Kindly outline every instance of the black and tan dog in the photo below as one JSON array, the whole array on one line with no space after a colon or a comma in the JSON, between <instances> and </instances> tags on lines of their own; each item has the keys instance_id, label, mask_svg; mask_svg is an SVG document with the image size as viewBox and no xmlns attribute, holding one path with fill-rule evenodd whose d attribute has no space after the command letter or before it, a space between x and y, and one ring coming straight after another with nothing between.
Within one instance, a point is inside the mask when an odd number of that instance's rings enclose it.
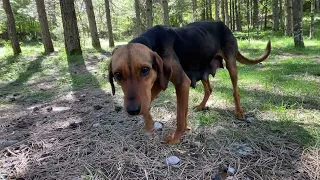
<instances>
[{"instance_id":1,"label":"black and tan dog","mask_svg":"<svg viewBox=\"0 0 320 180\"><path fill-rule=\"evenodd\" d=\"M115 89L113 79L120 85L124 94L124 106L129 115L143 115L147 131L153 131L154 125L150 112L151 103L154 99L161 91L166 89L169 81L174 85L177 99L177 127L174 133L166 138L166 142L170 144L174 144L179 142L182 135L188 129L187 124L189 90L190 86L194 88L197 81L201 80L205 91L204 97L202 101L195 109L200 110L204 108L209 97L212 91L209 82L209 73L213 76L218 68L223 68L222 59L225 60L227 69L231 78L234 92L235 113L236 117L241 119L245 118L245 114L240 104L240 98L237 85L238 78L236 60L241 63L246 64L256 64L263 61L269 56L271 49L271 44L269 40L264 55L254 60L250 60L239 53L238 48L237 41L228 27L223 22L205 21L200 22L195 22L181 28L174 28L158 25L151 28L144 33L127 44L120 47L114 51L109 67L109 78L112 88L112 93L115 94Z\"/></svg>"}]
</instances>

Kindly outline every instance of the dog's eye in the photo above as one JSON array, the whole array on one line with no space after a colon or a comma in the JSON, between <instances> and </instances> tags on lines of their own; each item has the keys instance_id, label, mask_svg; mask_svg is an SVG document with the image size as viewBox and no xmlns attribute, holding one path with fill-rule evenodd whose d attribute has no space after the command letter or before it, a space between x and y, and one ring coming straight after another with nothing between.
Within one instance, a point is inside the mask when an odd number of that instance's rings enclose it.
<instances>
[{"instance_id":1,"label":"dog's eye","mask_svg":"<svg viewBox=\"0 0 320 180\"><path fill-rule=\"evenodd\" d=\"M148 67L144 67L143 69L142 67L141 74L143 76L145 76L149 74L150 70Z\"/></svg>"},{"instance_id":2,"label":"dog's eye","mask_svg":"<svg viewBox=\"0 0 320 180\"><path fill-rule=\"evenodd\" d=\"M117 72L115 73L114 74L115 79L120 80L122 80L122 76L121 73Z\"/></svg>"}]
</instances>

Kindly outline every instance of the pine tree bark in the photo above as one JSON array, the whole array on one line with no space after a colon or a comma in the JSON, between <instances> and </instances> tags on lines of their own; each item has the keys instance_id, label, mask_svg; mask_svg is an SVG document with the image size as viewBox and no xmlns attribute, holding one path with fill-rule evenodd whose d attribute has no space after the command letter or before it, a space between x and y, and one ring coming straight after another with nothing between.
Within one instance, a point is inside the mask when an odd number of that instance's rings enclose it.
<instances>
[{"instance_id":1,"label":"pine tree bark","mask_svg":"<svg viewBox=\"0 0 320 180\"><path fill-rule=\"evenodd\" d=\"M151 28L153 25L153 13L152 0L146 0L146 24L147 28Z\"/></svg>"},{"instance_id":2,"label":"pine tree bark","mask_svg":"<svg viewBox=\"0 0 320 180\"><path fill-rule=\"evenodd\" d=\"M98 34L97 27L96 23L95 16L93 8L92 0L84 0L86 6L86 10L88 18L90 31L92 42L92 46L95 48L101 48L101 46Z\"/></svg>"},{"instance_id":3,"label":"pine tree bark","mask_svg":"<svg viewBox=\"0 0 320 180\"><path fill-rule=\"evenodd\" d=\"M192 4L193 14L193 22L196 22L197 20L197 0L192 0Z\"/></svg>"},{"instance_id":4,"label":"pine tree bark","mask_svg":"<svg viewBox=\"0 0 320 180\"><path fill-rule=\"evenodd\" d=\"M110 6L109 1L111 0L105 0L106 17L107 22L108 34L109 43L109 47L113 48L114 46L114 40L113 35L112 24L111 19Z\"/></svg>"},{"instance_id":5,"label":"pine tree bark","mask_svg":"<svg viewBox=\"0 0 320 180\"><path fill-rule=\"evenodd\" d=\"M285 0L286 13L285 18L286 23L285 28L285 35L290 36L292 36L293 32L293 22L292 17L293 19L292 10L292 0Z\"/></svg>"},{"instance_id":6,"label":"pine tree bark","mask_svg":"<svg viewBox=\"0 0 320 180\"><path fill-rule=\"evenodd\" d=\"M253 23L253 28L256 29L258 28L259 18L258 20L259 11L258 0L253 0L253 21L252 19Z\"/></svg>"},{"instance_id":7,"label":"pine tree bark","mask_svg":"<svg viewBox=\"0 0 320 180\"><path fill-rule=\"evenodd\" d=\"M303 4L302 0L293 0L293 35L295 47L304 47L303 33L302 22L302 18Z\"/></svg>"},{"instance_id":8,"label":"pine tree bark","mask_svg":"<svg viewBox=\"0 0 320 180\"><path fill-rule=\"evenodd\" d=\"M313 39L314 37L314 29L315 31L314 26L314 18L315 4L315 0L311 0L311 12L310 16L311 20L310 23L310 39Z\"/></svg>"},{"instance_id":9,"label":"pine tree bark","mask_svg":"<svg viewBox=\"0 0 320 180\"><path fill-rule=\"evenodd\" d=\"M219 3L221 4L220 8L221 6L221 14L222 20L225 24L226 21L225 20L225 6L224 8L225 5L224 0L223 0Z\"/></svg>"},{"instance_id":10,"label":"pine tree bark","mask_svg":"<svg viewBox=\"0 0 320 180\"><path fill-rule=\"evenodd\" d=\"M273 0L272 5L273 9L272 7L273 15L273 29L274 31L278 31L279 29L279 5L278 7L279 3L278 1L280 0Z\"/></svg>"},{"instance_id":11,"label":"pine tree bark","mask_svg":"<svg viewBox=\"0 0 320 180\"><path fill-rule=\"evenodd\" d=\"M229 28L230 26L229 19L228 6L229 8L228 4L228 0L224 0L225 6L224 4L225 10L224 9L225 15L225 23Z\"/></svg>"},{"instance_id":12,"label":"pine tree bark","mask_svg":"<svg viewBox=\"0 0 320 180\"><path fill-rule=\"evenodd\" d=\"M236 21L237 31L240 31L241 33L242 29L240 14L240 10L241 12L240 7L240 2L239 0L235 0L235 7L236 17Z\"/></svg>"},{"instance_id":13,"label":"pine tree bark","mask_svg":"<svg viewBox=\"0 0 320 180\"><path fill-rule=\"evenodd\" d=\"M209 18L207 19L212 19L212 0L208 0L208 10Z\"/></svg>"},{"instance_id":14,"label":"pine tree bark","mask_svg":"<svg viewBox=\"0 0 320 180\"><path fill-rule=\"evenodd\" d=\"M220 20L219 13L220 15L219 9L220 5L219 1L220 2L219 0L215 0L215 20L218 21Z\"/></svg>"},{"instance_id":15,"label":"pine tree bark","mask_svg":"<svg viewBox=\"0 0 320 180\"><path fill-rule=\"evenodd\" d=\"M136 37L140 35L142 33L142 29L141 25L142 26L140 14L140 2L139 0L135 0L134 3L135 10L136 20L135 18L136 22Z\"/></svg>"},{"instance_id":16,"label":"pine tree bark","mask_svg":"<svg viewBox=\"0 0 320 180\"><path fill-rule=\"evenodd\" d=\"M169 14L168 5L168 1L166 0L162 0L163 17L163 19L164 25L168 26L169 24Z\"/></svg>"},{"instance_id":17,"label":"pine tree bark","mask_svg":"<svg viewBox=\"0 0 320 180\"><path fill-rule=\"evenodd\" d=\"M74 0L60 0L60 4L62 19L64 32L64 36L66 52L69 55L82 54L82 52L80 44L79 31L78 29L76 15L74 5Z\"/></svg>"},{"instance_id":18,"label":"pine tree bark","mask_svg":"<svg viewBox=\"0 0 320 180\"><path fill-rule=\"evenodd\" d=\"M3 0L3 7L5 11L7 17L8 29L8 33L11 40L12 47L14 55L19 55L21 52L21 50L18 38L15 22L15 20L11 7L10 1L8 0Z\"/></svg>"}]
</instances>

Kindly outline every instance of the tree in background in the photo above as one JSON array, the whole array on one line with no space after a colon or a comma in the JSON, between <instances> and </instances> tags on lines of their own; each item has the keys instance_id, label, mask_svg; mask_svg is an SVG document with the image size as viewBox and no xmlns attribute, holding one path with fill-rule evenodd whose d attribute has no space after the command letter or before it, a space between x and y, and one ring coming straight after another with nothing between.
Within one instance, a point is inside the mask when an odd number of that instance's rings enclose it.
<instances>
[{"instance_id":1,"label":"tree in background","mask_svg":"<svg viewBox=\"0 0 320 180\"><path fill-rule=\"evenodd\" d=\"M192 0L192 4L193 16L193 20L194 22L197 21L197 0Z\"/></svg>"},{"instance_id":2,"label":"tree in background","mask_svg":"<svg viewBox=\"0 0 320 180\"><path fill-rule=\"evenodd\" d=\"M107 25L108 31L109 47L112 48L115 46L114 43L113 32L112 27L111 16L110 9L109 0L105 0L105 5L106 15Z\"/></svg>"},{"instance_id":3,"label":"tree in background","mask_svg":"<svg viewBox=\"0 0 320 180\"><path fill-rule=\"evenodd\" d=\"M304 47L303 35L302 20L302 14L303 4L302 0L293 0L293 35L295 47Z\"/></svg>"},{"instance_id":4,"label":"tree in background","mask_svg":"<svg viewBox=\"0 0 320 180\"><path fill-rule=\"evenodd\" d=\"M163 21L164 25L167 25L168 27L169 23L169 14L168 1L166 0L162 0L163 17Z\"/></svg>"},{"instance_id":5,"label":"tree in background","mask_svg":"<svg viewBox=\"0 0 320 180\"><path fill-rule=\"evenodd\" d=\"M226 22L225 18L226 20L225 15L225 5L224 0L220 2L221 7L220 5L221 8L220 13L221 11L221 14L222 22L226 23Z\"/></svg>"},{"instance_id":6,"label":"tree in background","mask_svg":"<svg viewBox=\"0 0 320 180\"><path fill-rule=\"evenodd\" d=\"M315 0L311 0L311 9L310 20L311 18L310 23L310 39L313 39L314 37L314 18L315 4Z\"/></svg>"},{"instance_id":7,"label":"tree in background","mask_svg":"<svg viewBox=\"0 0 320 180\"><path fill-rule=\"evenodd\" d=\"M229 8L228 4L228 0L224 0L225 5L224 6L225 20L226 25L230 27L229 18L228 8Z\"/></svg>"},{"instance_id":8,"label":"tree in background","mask_svg":"<svg viewBox=\"0 0 320 180\"><path fill-rule=\"evenodd\" d=\"M219 13L220 15L219 8L219 3L220 1L219 0L215 0L215 19L216 21L220 20Z\"/></svg>"},{"instance_id":9,"label":"tree in background","mask_svg":"<svg viewBox=\"0 0 320 180\"><path fill-rule=\"evenodd\" d=\"M258 18L259 14L259 11L258 0L253 0L253 9L252 24L254 29L256 29L258 27L259 19L258 20L259 16Z\"/></svg>"},{"instance_id":10,"label":"tree in background","mask_svg":"<svg viewBox=\"0 0 320 180\"><path fill-rule=\"evenodd\" d=\"M12 46L14 55L19 55L21 52L21 50L18 38L15 22L15 20L9 0L3 0L3 7L5 11L7 18L7 23L9 38L10 36Z\"/></svg>"},{"instance_id":11,"label":"tree in background","mask_svg":"<svg viewBox=\"0 0 320 180\"><path fill-rule=\"evenodd\" d=\"M293 19L292 10L292 0L285 0L285 5L286 9L285 14L285 35L290 36L292 36L293 32L293 22L292 17Z\"/></svg>"},{"instance_id":12,"label":"tree in background","mask_svg":"<svg viewBox=\"0 0 320 180\"><path fill-rule=\"evenodd\" d=\"M36 3L37 9L40 25L42 37L42 39L44 46L45 52L48 53L54 52L54 49L50 33L49 28L48 22L45 5L44 4L44 0L36 0Z\"/></svg>"},{"instance_id":13,"label":"tree in background","mask_svg":"<svg viewBox=\"0 0 320 180\"><path fill-rule=\"evenodd\" d=\"M95 49L96 48L100 49L101 47L99 38L97 28L95 17L92 1L93 0L84 0L86 6L86 10L89 24L90 32L92 41L92 45Z\"/></svg>"},{"instance_id":14,"label":"tree in background","mask_svg":"<svg viewBox=\"0 0 320 180\"><path fill-rule=\"evenodd\" d=\"M280 0L274 0L272 1L272 5L273 21L273 29L274 31L278 31L279 29L279 5L278 1Z\"/></svg>"},{"instance_id":15,"label":"tree in background","mask_svg":"<svg viewBox=\"0 0 320 180\"><path fill-rule=\"evenodd\" d=\"M77 24L77 20L74 5L74 0L60 0L60 4L62 19L64 34L66 53L69 55L82 54L82 52L80 44L79 32Z\"/></svg>"},{"instance_id":16,"label":"tree in background","mask_svg":"<svg viewBox=\"0 0 320 180\"><path fill-rule=\"evenodd\" d=\"M146 26L147 28L151 28L153 25L153 13L152 0L146 0Z\"/></svg>"},{"instance_id":17,"label":"tree in background","mask_svg":"<svg viewBox=\"0 0 320 180\"><path fill-rule=\"evenodd\" d=\"M136 27L136 36L139 36L142 32L142 26L140 14L140 2L139 0L135 0L134 3L135 11L136 19L135 17Z\"/></svg>"},{"instance_id":18,"label":"tree in background","mask_svg":"<svg viewBox=\"0 0 320 180\"><path fill-rule=\"evenodd\" d=\"M237 31L242 31L242 26L240 14L241 11L240 6L240 0L235 0L234 4L235 4L236 19L236 23Z\"/></svg>"}]
</instances>

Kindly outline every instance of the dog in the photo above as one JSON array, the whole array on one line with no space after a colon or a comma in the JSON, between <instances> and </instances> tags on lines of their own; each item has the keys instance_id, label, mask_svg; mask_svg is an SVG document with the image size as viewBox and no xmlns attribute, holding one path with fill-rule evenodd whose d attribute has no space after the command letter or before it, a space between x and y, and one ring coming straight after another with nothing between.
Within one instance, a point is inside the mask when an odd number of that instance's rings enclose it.
<instances>
[{"instance_id":1,"label":"dog","mask_svg":"<svg viewBox=\"0 0 320 180\"><path fill-rule=\"evenodd\" d=\"M156 98L159 93L167 88L169 81L174 85L177 101L177 126L175 132L171 135L165 138L165 142L169 144L174 144L179 143L181 138L185 131L189 129L187 124L189 91L190 86L194 89L197 82L201 80L204 88L204 96L202 102L193 108L197 110L203 110L209 97L212 92L209 81L210 73L214 78L217 68L224 68L222 61L224 59L232 82L235 107L235 116L240 119L245 119L245 114L240 104L240 99L237 82L238 82L238 74L236 61L245 64L256 64L266 60L271 51L271 42L269 40L264 53L261 57L251 60L245 57L239 52L237 41L231 31L223 22L217 21L198 21L179 28L170 27L162 25L157 25L151 28L125 45L123 45L114 50L109 66L108 78L111 85L113 96L115 92L114 80L120 85L124 95L124 107L128 114L133 115L142 115L145 121L145 125L147 132L152 132L154 128L154 123L150 114L151 102Z\"/></svg>"}]
</instances>

